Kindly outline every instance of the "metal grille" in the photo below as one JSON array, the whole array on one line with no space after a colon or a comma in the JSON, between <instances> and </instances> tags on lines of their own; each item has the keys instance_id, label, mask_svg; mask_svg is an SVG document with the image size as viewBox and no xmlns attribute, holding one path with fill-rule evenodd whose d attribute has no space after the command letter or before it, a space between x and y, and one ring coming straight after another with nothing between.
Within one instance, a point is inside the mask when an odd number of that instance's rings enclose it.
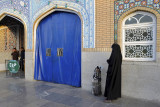
<instances>
[{"instance_id":1,"label":"metal grille","mask_svg":"<svg viewBox=\"0 0 160 107\"><path fill-rule=\"evenodd\" d=\"M153 58L153 45L126 45L125 48L125 57L128 58Z\"/></svg>"},{"instance_id":2,"label":"metal grille","mask_svg":"<svg viewBox=\"0 0 160 107\"><path fill-rule=\"evenodd\" d=\"M142 41L153 41L153 27L148 27L144 28L139 28L125 29L125 42L129 42Z\"/></svg>"}]
</instances>

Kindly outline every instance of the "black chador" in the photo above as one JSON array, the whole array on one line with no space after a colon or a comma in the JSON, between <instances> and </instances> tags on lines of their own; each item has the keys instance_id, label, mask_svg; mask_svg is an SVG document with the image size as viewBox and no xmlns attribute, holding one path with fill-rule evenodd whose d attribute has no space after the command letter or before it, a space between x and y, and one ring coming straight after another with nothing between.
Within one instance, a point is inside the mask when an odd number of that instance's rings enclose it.
<instances>
[{"instance_id":1,"label":"black chador","mask_svg":"<svg viewBox=\"0 0 160 107\"><path fill-rule=\"evenodd\" d=\"M107 97L106 100L113 100L121 97L121 71L122 57L121 50L119 45L114 43L112 46L112 52L110 57L107 61L109 65L108 66L107 76L106 81L105 91L104 96Z\"/></svg>"}]
</instances>

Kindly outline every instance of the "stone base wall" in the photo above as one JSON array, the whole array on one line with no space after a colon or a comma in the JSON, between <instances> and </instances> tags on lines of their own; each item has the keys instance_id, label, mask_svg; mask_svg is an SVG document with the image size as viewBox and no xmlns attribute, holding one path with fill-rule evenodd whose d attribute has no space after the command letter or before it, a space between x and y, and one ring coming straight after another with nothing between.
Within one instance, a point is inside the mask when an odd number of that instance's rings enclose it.
<instances>
[{"instance_id":1,"label":"stone base wall","mask_svg":"<svg viewBox=\"0 0 160 107\"><path fill-rule=\"evenodd\" d=\"M155 62L133 62L123 61L122 64L122 96L126 96L143 99L148 100L159 101L160 103L160 92L159 94L160 86L160 61L160 53L157 53L157 61ZM106 78L106 74L108 67L108 65L106 61L110 56L111 53L109 52L82 52L82 89L87 90L91 92L92 86L92 81L94 70L96 66L100 66L101 67L102 87L102 92L104 93ZM25 75L27 80L34 80L34 70L33 65L34 67L33 56L33 52L26 52Z\"/></svg>"},{"instance_id":2,"label":"stone base wall","mask_svg":"<svg viewBox=\"0 0 160 107\"><path fill-rule=\"evenodd\" d=\"M143 99L148 100L152 100L160 102L160 92L159 94L160 86L160 53L157 53L157 61L155 62L133 62L123 61L122 64L122 96L126 96ZM104 93L106 78L106 72L108 68L108 63L107 65L106 61L110 56L110 52L83 52L82 55L82 88L86 90L91 91L92 85L92 78L94 69L97 65L102 67L102 75L101 73L102 79L102 92Z\"/></svg>"},{"instance_id":3,"label":"stone base wall","mask_svg":"<svg viewBox=\"0 0 160 107\"><path fill-rule=\"evenodd\" d=\"M82 55L82 74L81 72L82 76L82 88L86 90L91 91L92 87L92 82L93 78L94 70L96 67L96 66L100 66L101 68L101 74L102 82L101 80L102 86L102 91L104 92L105 85L106 79L106 74L108 66L108 65L106 61L110 56L110 52L83 52Z\"/></svg>"},{"instance_id":4,"label":"stone base wall","mask_svg":"<svg viewBox=\"0 0 160 107\"><path fill-rule=\"evenodd\" d=\"M6 69L5 66L5 60L11 60L12 59L11 54L11 52L0 52L0 71L4 71Z\"/></svg>"},{"instance_id":5,"label":"stone base wall","mask_svg":"<svg viewBox=\"0 0 160 107\"><path fill-rule=\"evenodd\" d=\"M128 62L123 61L122 70L122 94L128 96L132 96L130 97L145 99L149 100L160 101L160 92L159 94L160 86L160 53L158 53L157 56L157 61L155 62Z\"/></svg>"},{"instance_id":6,"label":"stone base wall","mask_svg":"<svg viewBox=\"0 0 160 107\"><path fill-rule=\"evenodd\" d=\"M27 52L26 50L25 55L25 79L28 80L34 80L34 66L33 63L34 65L33 58L33 54L34 56L33 52Z\"/></svg>"}]
</instances>

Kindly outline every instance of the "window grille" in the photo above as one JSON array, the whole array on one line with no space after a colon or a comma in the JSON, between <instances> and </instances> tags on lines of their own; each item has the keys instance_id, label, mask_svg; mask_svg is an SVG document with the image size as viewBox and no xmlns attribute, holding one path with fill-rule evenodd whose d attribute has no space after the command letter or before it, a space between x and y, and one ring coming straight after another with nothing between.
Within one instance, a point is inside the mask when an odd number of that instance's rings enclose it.
<instances>
[{"instance_id":1,"label":"window grille","mask_svg":"<svg viewBox=\"0 0 160 107\"><path fill-rule=\"evenodd\" d=\"M144 12L135 12L124 19L123 24L123 49L122 47L123 53L123 58L124 60L139 61L151 61L155 60L156 51L155 46L156 48L156 19L154 15L150 13Z\"/></svg>"}]
</instances>

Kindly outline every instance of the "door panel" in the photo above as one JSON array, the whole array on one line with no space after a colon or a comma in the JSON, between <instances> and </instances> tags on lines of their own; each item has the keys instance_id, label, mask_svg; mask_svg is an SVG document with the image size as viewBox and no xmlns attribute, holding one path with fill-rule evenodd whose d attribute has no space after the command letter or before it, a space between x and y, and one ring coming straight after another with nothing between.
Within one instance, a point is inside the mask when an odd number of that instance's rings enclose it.
<instances>
[{"instance_id":1,"label":"door panel","mask_svg":"<svg viewBox=\"0 0 160 107\"><path fill-rule=\"evenodd\" d=\"M35 56L35 72L34 77L37 81L38 80L53 82L62 84L66 84L79 87L81 86L81 21L79 17L75 14L67 12L54 12L42 20L39 25L37 29L36 43ZM60 48L63 50L63 56L57 56L57 49ZM50 48L51 50L51 56L46 56L46 49L47 49Z\"/></svg>"}]
</instances>

